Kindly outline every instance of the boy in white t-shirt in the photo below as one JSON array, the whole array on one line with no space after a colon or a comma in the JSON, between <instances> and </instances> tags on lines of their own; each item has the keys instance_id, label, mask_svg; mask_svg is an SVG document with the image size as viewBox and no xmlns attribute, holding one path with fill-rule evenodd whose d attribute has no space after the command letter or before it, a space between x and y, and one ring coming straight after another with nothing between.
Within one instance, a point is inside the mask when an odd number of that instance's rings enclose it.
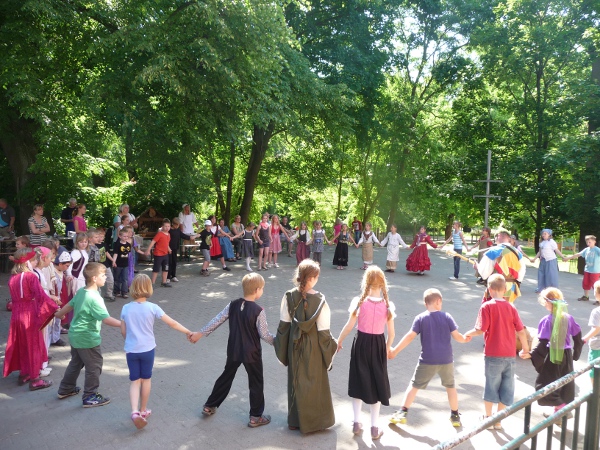
<instances>
[{"instance_id":1,"label":"boy in white t-shirt","mask_svg":"<svg viewBox=\"0 0 600 450\"><path fill-rule=\"evenodd\" d=\"M595 308L591 311L588 324L592 329L582 338L584 342L589 344L588 362L590 363L597 358L600 357L600 306ZM594 295L597 301L600 301L600 281L596 281L593 286ZM593 368L589 373L593 381Z\"/></svg>"}]
</instances>

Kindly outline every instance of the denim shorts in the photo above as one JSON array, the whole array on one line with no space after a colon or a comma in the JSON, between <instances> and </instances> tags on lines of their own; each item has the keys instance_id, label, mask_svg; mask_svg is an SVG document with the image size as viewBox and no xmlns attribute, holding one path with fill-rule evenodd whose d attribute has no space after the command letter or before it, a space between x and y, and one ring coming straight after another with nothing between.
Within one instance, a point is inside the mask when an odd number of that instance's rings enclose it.
<instances>
[{"instance_id":1,"label":"denim shorts","mask_svg":"<svg viewBox=\"0 0 600 450\"><path fill-rule=\"evenodd\" d=\"M489 357L485 356L485 384L483 400L492 403L501 403L508 406L514 402L515 379L515 357Z\"/></svg>"},{"instance_id":2,"label":"denim shorts","mask_svg":"<svg viewBox=\"0 0 600 450\"><path fill-rule=\"evenodd\" d=\"M126 353L126 359L130 374L130 381L135 381L139 379L151 379L155 353L155 348L149 351L140 353Z\"/></svg>"}]
</instances>

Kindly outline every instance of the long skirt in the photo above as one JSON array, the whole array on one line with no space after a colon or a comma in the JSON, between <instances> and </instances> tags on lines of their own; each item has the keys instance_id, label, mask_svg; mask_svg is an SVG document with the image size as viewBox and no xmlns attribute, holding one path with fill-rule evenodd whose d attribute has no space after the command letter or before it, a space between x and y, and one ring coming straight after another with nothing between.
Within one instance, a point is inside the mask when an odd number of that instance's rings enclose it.
<instances>
[{"instance_id":1,"label":"long skirt","mask_svg":"<svg viewBox=\"0 0 600 450\"><path fill-rule=\"evenodd\" d=\"M350 397L360 399L368 404L374 404L380 401L382 405L388 406L391 392L387 368L387 354L384 334L370 334L357 331L357 335L354 339L351 352L351 357L349 375L348 394Z\"/></svg>"},{"instance_id":2,"label":"long skirt","mask_svg":"<svg viewBox=\"0 0 600 450\"><path fill-rule=\"evenodd\" d=\"M297 264L298 264L305 259L308 259L310 256L310 251L309 247L306 243L302 241L298 241L297 247L296 250L296 254Z\"/></svg>"},{"instance_id":3,"label":"long skirt","mask_svg":"<svg viewBox=\"0 0 600 450\"><path fill-rule=\"evenodd\" d=\"M559 271L558 266L558 259L547 260L541 257L538 272L538 282L537 289L540 291L548 287L559 287L558 280Z\"/></svg>"},{"instance_id":4,"label":"long skirt","mask_svg":"<svg viewBox=\"0 0 600 450\"><path fill-rule=\"evenodd\" d=\"M428 255L427 245L417 245L413 251L408 257L406 261L406 270L413 272L429 271L431 266L431 262Z\"/></svg>"},{"instance_id":5,"label":"long skirt","mask_svg":"<svg viewBox=\"0 0 600 450\"><path fill-rule=\"evenodd\" d=\"M229 238L225 237L220 237L219 239L220 247L221 245L222 254L225 259L233 259L235 256L232 244Z\"/></svg>"},{"instance_id":6,"label":"long skirt","mask_svg":"<svg viewBox=\"0 0 600 450\"><path fill-rule=\"evenodd\" d=\"M211 261L212 260L219 260L222 256L223 258L221 246L219 240L219 238L213 235L212 238L212 244L210 250Z\"/></svg>"},{"instance_id":7,"label":"long skirt","mask_svg":"<svg viewBox=\"0 0 600 450\"><path fill-rule=\"evenodd\" d=\"M535 381L535 389L538 390L559 379L573 371L573 354L571 349L565 349L562 364L553 364L550 360L549 356L545 359L542 367ZM573 401L575 397L575 384L573 380L559 389L538 400L539 406L558 406L564 403L569 403Z\"/></svg>"},{"instance_id":8,"label":"long skirt","mask_svg":"<svg viewBox=\"0 0 600 450\"><path fill-rule=\"evenodd\" d=\"M271 237L270 252L273 253L280 253L282 250L281 240L279 234L272 234Z\"/></svg>"},{"instance_id":9,"label":"long skirt","mask_svg":"<svg viewBox=\"0 0 600 450\"><path fill-rule=\"evenodd\" d=\"M335 251L333 261L333 265L340 266L348 266L348 243L337 243Z\"/></svg>"},{"instance_id":10,"label":"long skirt","mask_svg":"<svg viewBox=\"0 0 600 450\"><path fill-rule=\"evenodd\" d=\"M362 257L364 264L372 264L373 262L373 243L367 243L363 242L362 247Z\"/></svg>"}]
</instances>

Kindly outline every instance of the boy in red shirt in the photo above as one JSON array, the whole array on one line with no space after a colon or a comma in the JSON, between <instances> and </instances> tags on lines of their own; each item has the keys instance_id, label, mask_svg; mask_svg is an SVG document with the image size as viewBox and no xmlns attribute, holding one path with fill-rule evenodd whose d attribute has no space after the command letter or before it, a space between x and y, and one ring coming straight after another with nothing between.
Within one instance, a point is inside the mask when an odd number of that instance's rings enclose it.
<instances>
[{"instance_id":1,"label":"boy in red shirt","mask_svg":"<svg viewBox=\"0 0 600 450\"><path fill-rule=\"evenodd\" d=\"M170 233L169 233L171 226L170 220L165 218L163 221L163 225L156 235L153 239L146 252L146 255L149 255L153 247L155 248L153 256L154 260L151 280L154 285L159 271L162 269L162 279L161 286L170 288L172 286L167 282L169 255L171 251L169 244L170 240Z\"/></svg>"},{"instance_id":2,"label":"boy in red shirt","mask_svg":"<svg viewBox=\"0 0 600 450\"><path fill-rule=\"evenodd\" d=\"M506 280L502 274L493 274L488 279L488 290L493 299L482 304L479 311L475 327L463 335L466 337L484 334L485 376L486 380L483 398L485 409L485 415L482 420L486 419L492 415L492 407L494 403L498 404L498 412L513 403L515 386L514 379L516 347L515 331L521 343L524 354L529 353L529 347L525 330L515 306L502 298L506 289ZM492 428L496 429L502 429L501 422L497 422Z\"/></svg>"}]
</instances>

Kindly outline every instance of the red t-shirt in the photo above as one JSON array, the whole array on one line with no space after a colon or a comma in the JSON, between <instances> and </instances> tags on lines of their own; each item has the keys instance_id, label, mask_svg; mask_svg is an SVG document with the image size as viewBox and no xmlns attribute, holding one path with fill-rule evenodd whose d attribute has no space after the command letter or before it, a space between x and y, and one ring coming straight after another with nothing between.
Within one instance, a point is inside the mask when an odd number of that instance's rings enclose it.
<instances>
[{"instance_id":1,"label":"red t-shirt","mask_svg":"<svg viewBox=\"0 0 600 450\"><path fill-rule=\"evenodd\" d=\"M153 239L153 242L155 242L154 251L154 256L163 256L168 255L169 250L170 234L159 231Z\"/></svg>"},{"instance_id":2,"label":"red t-shirt","mask_svg":"<svg viewBox=\"0 0 600 450\"><path fill-rule=\"evenodd\" d=\"M485 347L484 352L485 356L496 357L515 357L516 353L516 332L521 331L524 327L518 313L517 309L510 303L502 299L494 299L482 304L479 311L475 328L484 332Z\"/></svg>"}]
</instances>

